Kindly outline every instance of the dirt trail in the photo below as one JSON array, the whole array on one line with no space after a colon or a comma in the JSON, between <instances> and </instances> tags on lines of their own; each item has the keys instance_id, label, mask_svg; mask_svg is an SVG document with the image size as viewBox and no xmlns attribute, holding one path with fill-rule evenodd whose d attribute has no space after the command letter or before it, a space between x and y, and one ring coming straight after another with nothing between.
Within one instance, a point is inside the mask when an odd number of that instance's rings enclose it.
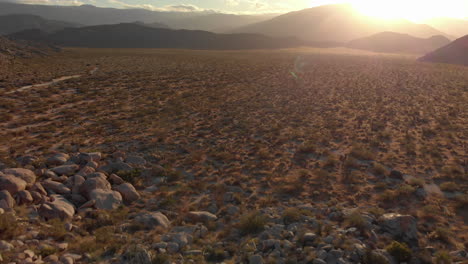
<instances>
[{"instance_id":1,"label":"dirt trail","mask_svg":"<svg viewBox=\"0 0 468 264\"><path fill-rule=\"evenodd\" d=\"M69 76L64 76L54 79L51 81L39 84L24 86L20 88L8 92L5 94L11 94L16 92L20 92L34 88L46 87L57 83L65 81L70 79L74 79L82 77L82 75L73 75ZM96 67L89 71L89 75L94 75L99 68L97 67Z\"/></svg>"}]
</instances>

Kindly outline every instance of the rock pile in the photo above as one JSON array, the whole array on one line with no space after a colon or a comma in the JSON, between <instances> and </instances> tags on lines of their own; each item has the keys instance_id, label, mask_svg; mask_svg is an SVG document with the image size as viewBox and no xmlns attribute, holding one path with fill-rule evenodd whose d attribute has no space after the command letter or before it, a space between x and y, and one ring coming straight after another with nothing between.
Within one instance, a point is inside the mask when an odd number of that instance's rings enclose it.
<instances>
[{"instance_id":1,"label":"rock pile","mask_svg":"<svg viewBox=\"0 0 468 264\"><path fill-rule=\"evenodd\" d=\"M74 155L70 155L63 153L58 153L45 159L43 168L33 170L26 167L38 159L34 157L24 157L19 160L26 168L7 168L0 171L0 208L9 211L16 205L32 206L37 209L39 216L47 220L57 218L64 219L72 219L76 212L80 210L105 209L115 209L125 204L130 204L140 199L140 194L131 183L127 182L112 172L123 172L135 169L120 157L103 161L101 153L78 153Z\"/></svg>"}]
</instances>

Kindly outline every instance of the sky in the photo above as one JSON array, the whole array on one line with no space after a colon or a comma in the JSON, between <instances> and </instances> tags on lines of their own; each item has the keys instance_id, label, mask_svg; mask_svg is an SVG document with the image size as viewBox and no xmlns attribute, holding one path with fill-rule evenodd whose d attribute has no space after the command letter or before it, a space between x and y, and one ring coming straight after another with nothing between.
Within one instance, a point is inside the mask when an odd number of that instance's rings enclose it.
<instances>
[{"instance_id":1,"label":"sky","mask_svg":"<svg viewBox=\"0 0 468 264\"><path fill-rule=\"evenodd\" d=\"M143 8L151 10L164 11L204 11L243 14L283 13L321 5L347 1L357 5L364 11L372 15L380 16L399 17L409 18L412 16L415 20L437 16L441 16L461 18L468 18L468 0L0 0L1 1L11 1L23 3L34 4L71 5L76 5L89 4L101 7L132 8Z\"/></svg>"}]
</instances>

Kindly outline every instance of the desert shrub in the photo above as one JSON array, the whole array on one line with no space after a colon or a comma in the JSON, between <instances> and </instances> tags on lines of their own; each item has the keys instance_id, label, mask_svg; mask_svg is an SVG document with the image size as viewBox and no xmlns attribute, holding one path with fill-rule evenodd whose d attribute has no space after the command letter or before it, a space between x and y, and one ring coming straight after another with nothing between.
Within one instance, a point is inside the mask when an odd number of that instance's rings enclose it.
<instances>
[{"instance_id":1,"label":"desert shrub","mask_svg":"<svg viewBox=\"0 0 468 264\"><path fill-rule=\"evenodd\" d=\"M295 222L299 222L303 216L301 210L300 210L296 208L287 208L283 213L283 220L285 224L290 224Z\"/></svg>"},{"instance_id":2,"label":"desert shrub","mask_svg":"<svg viewBox=\"0 0 468 264\"><path fill-rule=\"evenodd\" d=\"M205 257L207 261L217 262L221 262L226 258L224 249L220 248L217 248L215 249L211 247L209 247L205 249Z\"/></svg>"},{"instance_id":3,"label":"desert shrub","mask_svg":"<svg viewBox=\"0 0 468 264\"><path fill-rule=\"evenodd\" d=\"M356 211L350 214L345 218L344 222L347 227L355 227L362 231L363 231L366 229L367 223L365 219L362 215L362 214Z\"/></svg>"},{"instance_id":4,"label":"desert shrub","mask_svg":"<svg viewBox=\"0 0 468 264\"><path fill-rule=\"evenodd\" d=\"M264 215L263 215L258 212L253 212L245 216L240 219L239 228L241 232L243 235L254 234L263 231L264 227L266 223L266 219Z\"/></svg>"},{"instance_id":5,"label":"desert shrub","mask_svg":"<svg viewBox=\"0 0 468 264\"><path fill-rule=\"evenodd\" d=\"M405 184L401 184L397 190L398 194L402 196L408 196L414 193L415 192L415 188L413 186Z\"/></svg>"},{"instance_id":6,"label":"desert shrub","mask_svg":"<svg viewBox=\"0 0 468 264\"><path fill-rule=\"evenodd\" d=\"M377 218L378 218L384 214L385 214L385 210L379 207L373 207L369 209L368 208L368 212L375 216Z\"/></svg>"},{"instance_id":7,"label":"desert shrub","mask_svg":"<svg viewBox=\"0 0 468 264\"><path fill-rule=\"evenodd\" d=\"M159 253L154 256L151 261L152 264L161 264L170 263L171 258L168 255Z\"/></svg>"},{"instance_id":8,"label":"desert shrub","mask_svg":"<svg viewBox=\"0 0 468 264\"><path fill-rule=\"evenodd\" d=\"M429 236L432 239L438 240L446 243L450 243L451 241L451 236L453 235L451 231L449 229L441 227L436 228Z\"/></svg>"},{"instance_id":9,"label":"desert shrub","mask_svg":"<svg viewBox=\"0 0 468 264\"><path fill-rule=\"evenodd\" d=\"M327 169L331 169L336 167L338 164L339 163L338 160L335 155L329 155L325 161L323 165L323 168Z\"/></svg>"},{"instance_id":10,"label":"desert shrub","mask_svg":"<svg viewBox=\"0 0 468 264\"><path fill-rule=\"evenodd\" d=\"M65 228L65 223L61 220L57 218L53 219L52 219L47 222L47 225L43 231L40 232L41 236L46 237L50 236L58 240L63 240L68 233L68 232Z\"/></svg>"},{"instance_id":11,"label":"desert shrub","mask_svg":"<svg viewBox=\"0 0 468 264\"><path fill-rule=\"evenodd\" d=\"M386 257L380 254L378 254L374 253L371 249L367 249L364 255L362 260L363 262L363 264L390 264Z\"/></svg>"},{"instance_id":12,"label":"desert shrub","mask_svg":"<svg viewBox=\"0 0 468 264\"><path fill-rule=\"evenodd\" d=\"M373 163L372 171L375 175L379 176L383 176L387 173L387 169L381 164L376 162Z\"/></svg>"},{"instance_id":13,"label":"desert shrub","mask_svg":"<svg viewBox=\"0 0 468 264\"><path fill-rule=\"evenodd\" d=\"M354 145L352 149L350 155L355 158L361 160L373 160L374 156L374 155L371 150L361 145Z\"/></svg>"},{"instance_id":14,"label":"desert shrub","mask_svg":"<svg viewBox=\"0 0 468 264\"><path fill-rule=\"evenodd\" d=\"M392 190L385 190L384 192L378 195L377 199L382 202L387 203L393 203L398 196L398 193Z\"/></svg>"},{"instance_id":15,"label":"desert shrub","mask_svg":"<svg viewBox=\"0 0 468 264\"><path fill-rule=\"evenodd\" d=\"M412 253L411 249L404 243L400 243L394 240L391 244L386 247L387 252L395 258L399 263L408 261L411 259Z\"/></svg>"},{"instance_id":16,"label":"desert shrub","mask_svg":"<svg viewBox=\"0 0 468 264\"><path fill-rule=\"evenodd\" d=\"M452 179L458 179L462 180L466 178L466 176L463 167L455 165L449 165L442 168L442 175L447 178Z\"/></svg>"},{"instance_id":17,"label":"desert shrub","mask_svg":"<svg viewBox=\"0 0 468 264\"><path fill-rule=\"evenodd\" d=\"M57 250L55 247L48 245L43 245L38 249L37 249L35 253L38 255L43 256L41 257L46 257L50 255L54 254L58 251Z\"/></svg>"},{"instance_id":18,"label":"desert shrub","mask_svg":"<svg viewBox=\"0 0 468 264\"><path fill-rule=\"evenodd\" d=\"M313 142L309 141L306 141L299 146L298 151L299 153L303 153L305 154L310 153L314 153L316 150L316 146Z\"/></svg>"},{"instance_id":19,"label":"desert shrub","mask_svg":"<svg viewBox=\"0 0 468 264\"><path fill-rule=\"evenodd\" d=\"M355 169L359 169L360 167L359 163L358 162L355 158L351 157L348 157L344 163L344 168L348 170Z\"/></svg>"},{"instance_id":20,"label":"desert shrub","mask_svg":"<svg viewBox=\"0 0 468 264\"><path fill-rule=\"evenodd\" d=\"M13 214L9 213L3 213L5 214L0 214L0 238L3 239L7 240L12 239L18 235L22 234L24 232L24 228L20 226L16 219L16 218Z\"/></svg>"},{"instance_id":21,"label":"desert shrub","mask_svg":"<svg viewBox=\"0 0 468 264\"><path fill-rule=\"evenodd\" d=\"M441 190L447 192L454 192L459 190L459 186L454 182L445 182L441 184L440 187Z\"/></svg>"},{"instance_id":22,"label":"desert shrub","mask_svg":"<svg viewBox=\"0 0 468 264\"><path fill-rule=\"evenodd\" d=\"M424 179L420 178L411 178L408 183L409 183L409 185L421 188L423 187L425 183Z\"/></svg>"},{"instance_id":23,"label":"desert shrub","mask_svg":"<svg viewBox=\"0 0 468 264\"><path fill-rule=\"evenodd\" d=\"M448 252L444 251L438 251L435 255L435 264L450 264L452 263L452 259Z\"/></svg>"},{"instance_id":24,"label":"desert shrub","mask_svg":"<svg viewBox=\"0 0 468 264\"><path fill-rule=\"evenodd\" d=\"M428 220L436 220L438 215L438 213L440 210L436 206L432 205L426 205L421 208L419 212L419 216L423 219Z\"/></svg>"},{"instance_id":25,"label":"desert shrub","mask_svg":"<svg viewBox=\"0 0 468 264\"><path fill-rule=\"evenodd\" d=\"M360 171L355 170L348 173L344 175L343 181L347 183L357 183L361 182L364 178L365 177L363 173Z\"/></svg>"},{"instance_id":26,"label":"desert shrub","mask_svg":"<svg viewBox=\"0 0 468 264\"><path fill-rule=\"evenodd\" d=\"M141 174L141 169L137 168L133 168L135 169L124 171L118 171L116 174L125 181L134 184L136 183Z\"/></svg>"}]
</instances>

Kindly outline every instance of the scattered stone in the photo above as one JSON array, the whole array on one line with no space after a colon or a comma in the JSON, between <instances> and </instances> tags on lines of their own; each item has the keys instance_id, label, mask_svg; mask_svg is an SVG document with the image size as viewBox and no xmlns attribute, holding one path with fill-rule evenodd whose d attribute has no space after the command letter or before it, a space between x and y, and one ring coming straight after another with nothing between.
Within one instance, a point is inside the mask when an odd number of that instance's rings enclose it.
<instances>
[{"instance_id":1,"label":"scattered stone","mask_svg":"<svg viewBox=\"0 0 468 264\"><path fill-rule=\"evenodd\" d=\"M413 216L407 215L403 215L392 213L382 215L379 219L379 223L382 230L389 233L392 237L396 239L400 239L404 242L411 246L418 246L418 237L417 224L416 220Z\"/></svg>"},{"instance_id":2,"label":"scattered stone","mask_svg":"<svg viewBox=\"0 0 468 264\"><path fill-rule=\"evenodd\" d=\"M189 212L187 216L187 220L193 222L206 222L215 221L217 220L217 216L209 212L203 211L191 211L193 212Z\"/></svg>"},{"instance_id":3,"label":"scattered stone","mask_svg":"<svg viewBox=\"0 0 468 264\"><path fill-rule=\"evenodd\" d=\"M26 182L28 187L32 186L35 182L36 180L36 176L32 170L21 168L8 168L10 169L5 169L4 168L3 173L7 175L12 175L21 179Z\"/></svg>"},{"instance_id":4,"label":"scattered stone","mask_svg":"<svg viewBox=\"0 0 468 264\"><path fill-rule=\"evenodd\" d=\"M17 193L17 203L20 205L29 204L33 203L34 200L30 192L26 190L24 190Z\"/></svg>"},{"instance_id":5,"label":"scattered stone","mask_svg":"<svg viewBox=\"0 0 468 264\"><path fill-rule=\"evenodd\" d=\"M5 201L4 206L5 206L4 208L1 204L0 207L1 208L5 209L12 208L13 208L15 204L15 200L14 199L10 193L11 192L5 191L7 190L3 190L1 191L0 192L0 201L3 200Z\"/></svg>"},{"instance_id":6,"label":"scattered stone","mask_svg":"<svg viewBox=\"0 0 468 264\"><path fill-rule=\"evenodd\" d=\"M263 258L261 257L263 256L257 255L253 255L249 257L249 264L263 264L264 262Z\"/></svg>"},{"instance_id":7,"label":"scattered stone","mask_svg":"<svg viewBox=\"0 0 468 264\"><path fill-rule=\"evenodd\" d=\"M122 263L137 264L151 264L152 262L152 257L150 253L140 245L136 245L138 246L131 247L122 255L121 259Z\"/></svg>"},{"instance_id":8,"label":"scattered stone","mask_svg":"<svg viewBox=\"0 0 468 264\"><path fill-rule=\"evenodd\" d=\"M15 195L18 192L26 189L27 183L22 179L18 177L16 177L12 175L7 174L5 175L0 175L0 190L4 190L8 191L11 195Z\"/></svg>"},{"instance_id":9,"label":"scattered stone","mask_svg":"<svg viewBox=\"0 0 468 264\"><path fill-rule=\"evenodd\" d=\"M90 199L95 201L95 205L94 203L95 208L99 209L103 209L110 210L117 209L122 203L122 196L119 192L110 190L96 189L89 194Z\"/></svg>"},{"instance_id":10,"label":"scattered stone","mask_svg":"<svg viewBox=\"0 0 468 264\"><path fill-rule=\"evenodd\" d=\"M63 184L62 183L50 180L46 180L42 182L42 186L46 189L48 193L61 194L70 194L71 192L71 190Z\"/></svg>"},{"instance_id":11,"label":"scattered stone","mask_svg":"<svg viewBox=\"0 0 468 264\"><path fill-rule=\"evenodd\" d=\"M66 175L70 176L74 174L79 168L79 166L75 164L70 164L72 165L64 165L52 168L51 170L57 174L60 175Z\"/></svg>"},{"instance_id":12,"label":"scattered stone","mask_svg":"<svg viewBox=\"0 0 468 264\"><path fill-rule=\"evenodd\" d=\"M121 161L116 161L118 162L111 162L106 165L99 167L99 170L103 171L110 174L111 173L113 173L121 171L129 171L133 169L131 166Z\"/></svg>"},{"instance_id":13,"label":"scattered stone","mask_svg":"<svg viewBox=\"0 0 468 264\"><path fill-rule=\"evenodd\" d=\"M109 180L111 183L115 185L119 185L125 183L125 182L122 178L115 174L111 174L109 178Z\"/></svg>"},{"instance_id":14,"label":"scattered stone","mask_svg":"<svg viewBox=\"0 0 468 264\"><path fill-rule=\"evenodd\" d=\"M141 198L139 194L132 184L128 183L124 183L124 184L119 185L114 188L117 191L121 194L125 202L130 203L131 203Z\"/></svg>"},{"instance_id":15,"label":"scattered stone","mask_svg":"<svg viewBox=\"0 0 468 264\"><path fill-rule=\"evenodd\" d=\"M138 165L143 166L147 163L145 159L139 156L128 156L125 160L125 162L134 165Z\"/></svg>"},{"instance_id":16,"label":"scattered stone","mask_svg":"<svg viewBox=\"0 0 468 264\"><path fill-rule=\"evenodd\" d=\"M135 221L143 225L147 229L153 229L158 226L160 226L166 229L170 227L170 223L167 217L163 214L159 212L151 212L149 213L142 213L138 215L135 217Z\"/></svg>"},{"instance_id":17,"label":"scattered stone","mask_svg":"<svg viewBox=\"0 0 468 264\"><path fill-rule=\"evenodd\" d=\"M98 189L107 191L111 190L111 186L109 182L105 179L101 177L93 177L95 178L90 178L85 181L79 188L81 194L85 197L89 199L90 199L90 193L94 190L98 190Z\"/></svg>"},{"instance_id":18,"label":"scattered stone","mask_svg":"<svg viewBox=\"0 0 468 264\"><path fill-rule=\"evenodd\" d=\"M13 249L14 247L13 245L3 240L0 240L0 250L5 251L9 251Z\"/></svg>"},{"instance_id":19,"label":"scattered stone","mask_svg":"<svg viewBox=\"0 0 468 264\"><path fill-rule=\"evenodd\" d=\"M72 219L75 213L75 209L73 205L66 199L60 195L51 195L52 200L51 202L47 202L41 205L38 210L39 215L44 218L48 220L50 219L59 218L63 220L68 219Z\"/></svg>"},{"instance_id":20,"label":"scattered stone","mask_svg":"<svg viewBox=\"0 0 468 264\"><path fill-rule=\"evenodd\" d=\"M59 166L65 164L70 158L71 157L67 154L63 153L58 153L51 157L50 157L46 160L46 164L50 166Z\"/></svg>"}]
</instances>

